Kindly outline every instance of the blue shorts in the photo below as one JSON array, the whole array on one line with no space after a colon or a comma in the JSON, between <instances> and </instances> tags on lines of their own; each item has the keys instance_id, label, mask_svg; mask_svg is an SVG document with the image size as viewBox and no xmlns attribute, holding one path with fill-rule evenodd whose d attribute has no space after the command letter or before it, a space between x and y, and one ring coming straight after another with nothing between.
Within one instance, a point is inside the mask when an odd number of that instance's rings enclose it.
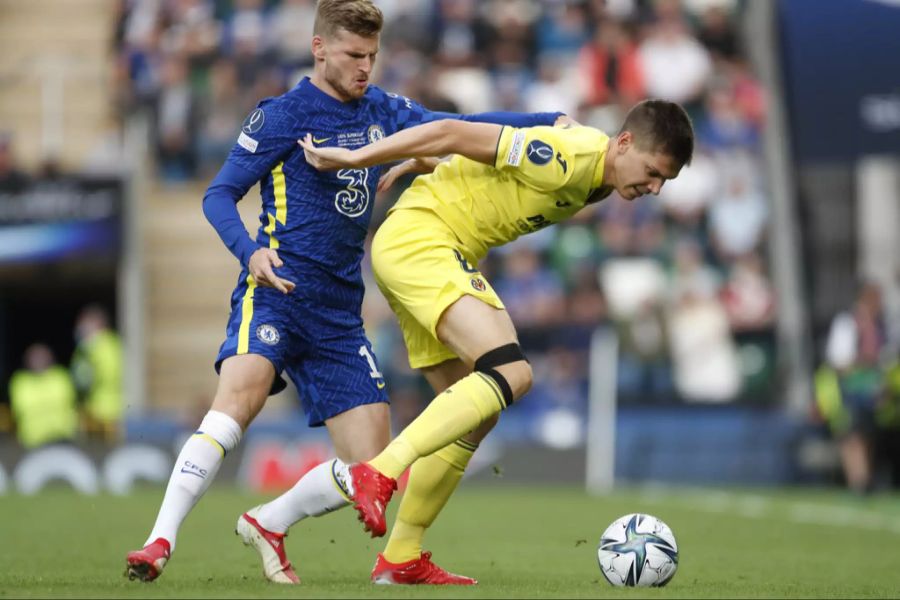
<instances>
[{"instance_id":1,"label":"blue shorts","mask_svg":"<svg viewBox=\"0 0 900 600\"><path fill-rule=\"evenodd\" d=\"M285 295L273 288L249 286L246 270L232 296L232 310L227 327L227 336L220 349L215 364L217 373L226 357L243 354L256 354L266 357L274 365L276 376L270 394L278 393L287 386L281 374L285 371L297 387L310 427L322 426L326 420L361 405L388 401L384 379L377 365L372 347L365 334L359 314L318 306L295 292Z\"/></svg>"}]
</instances>

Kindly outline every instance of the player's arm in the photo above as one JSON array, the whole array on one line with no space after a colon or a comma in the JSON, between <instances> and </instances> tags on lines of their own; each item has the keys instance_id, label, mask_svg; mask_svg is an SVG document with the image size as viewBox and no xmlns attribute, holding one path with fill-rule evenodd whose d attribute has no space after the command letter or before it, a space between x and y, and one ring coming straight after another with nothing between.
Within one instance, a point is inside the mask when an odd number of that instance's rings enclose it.
<instances>
[{"instance_id":1,"label":"player's arm","mask_svg":"<svg viewBox=\"0 0 900 600\"><path fill-rule=\"evenodd\" d=\"M424 157L408 159L390 168L379 180L377 187L377 192L384 192L391 188L396 181L401 177L405 175L412 174L419 175L433 172L442 159L435 157Z\"/></svg>"},{"instance_id":2,"label":"player's arm","mask_svg":"<svg viewBox=\"0 0 900 600\"><path fill-rule=\"evenodd\" d=\"M354 150L333 147L317 149L310 134L297 142L303 147L308 162L317 170L331 170L343 168L364 168L415 157L438 157L450 154L458 154L479 162L490 165L494 164L499 140L503 127L495 124L475 123L459 120L436 121L400 131L379 141Z\"/></svg>"},{"instance_id":3,"label":"player's arm","mask_svg":"<svg viewBox=\"0 0 900 600\"><path fill-rule=\"evenodd\" d=\"M249 189L269 173L273 167L295 148L293 138L284 134L279 124L279 107L274 103L265 101L245 119L240 136L223 166L208 188L203 200L203 212L226 246L249 272L259 286L273 287L284 293L290 292L294 287L294 283L277 276L272 269L282 267L283 263L274 249L260 247L248 234L237 209L237 202L242 199Z\"/></svg>"},{"instance_id":4,"label":"player's arm","mask_svg":"<svg viewBox=\"0 0 900 600\"><path fill-rule=\"evenodd\" d=\"M255 174L233 163L227 161L207 189L202 205L204 214L228 248L248 270L258 285L268 287L273 287L284 293L289 293L296 285L291 281L278 277L273 270L284 265L275 250L261 247L250 237L240 217L236 204L258 180Z\"/></svg>"}]
</instances>

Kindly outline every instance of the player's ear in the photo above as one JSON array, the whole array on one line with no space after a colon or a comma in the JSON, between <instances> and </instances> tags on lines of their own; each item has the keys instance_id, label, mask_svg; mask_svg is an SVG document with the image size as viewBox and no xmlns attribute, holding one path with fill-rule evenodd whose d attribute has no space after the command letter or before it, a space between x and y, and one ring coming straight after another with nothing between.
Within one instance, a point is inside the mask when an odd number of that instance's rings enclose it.
<instances>
[{"instance_id":1,"label":"player's ear","mask_svg":"<svg viewBox=\"0 0 900 600\"><path fill-rule=\"evenodd\" d=\"M326 45L325 41L323 37L319 35L314 35L311 42L312 48L312 54L316 60L324 60L326 53Z\"/></svg>"},{"instance_id":2,"label":"player's ear","mask_svg":"<svg viewBox=\"0 0 900 600\"><path fill-rule=\"evenodd\" d=\"M619 134L616 139L616 144L619 154L623 154L634 144L634 140L633 135L630 131L624 131Z\"/></svg>"}]
</instances>

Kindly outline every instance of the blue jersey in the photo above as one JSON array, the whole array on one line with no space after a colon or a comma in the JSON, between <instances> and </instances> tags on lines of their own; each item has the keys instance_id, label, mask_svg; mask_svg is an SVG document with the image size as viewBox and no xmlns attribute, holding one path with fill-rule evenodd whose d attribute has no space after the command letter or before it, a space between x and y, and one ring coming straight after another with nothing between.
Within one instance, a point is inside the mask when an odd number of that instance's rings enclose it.
<instances>
[{"instance_id":1,"label":"blue jersey","mask_svg":"<svg viewBox=\"0 0 900 600\"><path fill-rule=\"evenodd\" d=\"M358 318L364 292L360 266L377 186L383 167L319 172L307 164L297 141L310 132L317 146L337 146L354 149L410 126L445 118L463 118L485 120L484 116L464 116L430 111L408 98L388 93L372 85L361 99L342 103L317 87L305 77L295 88L281 96L263 100L245 121L236 144L226 161L245 170L261 183L262 208L256 241L260 246L273 248L299 279L294 293L308 298L323 306L344 309ZM556 119L553 113L542 120Z\"/></svg>"}]
</instances>

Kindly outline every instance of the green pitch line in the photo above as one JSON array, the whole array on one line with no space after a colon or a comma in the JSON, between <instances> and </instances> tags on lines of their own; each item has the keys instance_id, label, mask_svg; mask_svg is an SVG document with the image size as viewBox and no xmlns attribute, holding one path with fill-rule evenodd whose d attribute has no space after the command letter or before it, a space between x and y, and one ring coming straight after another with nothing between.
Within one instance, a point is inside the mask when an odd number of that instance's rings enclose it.
<instances>
[{"instance_id":1,"label":"green pitch line","mask_svg":"<svg viewBox=\"0 0 900 600\"><path fill-rule=\"evenodd\" d=\"M264 499L215 485L190 516L180 536L176 552L160 581L147 585L123 578L125 553L143 543L154 518L163 489L147 489L125 498L107 496L81 497L62 489L34 497L0 496L0 597L158 597L233 598L237 597L504 598L665 598L786 597L823 598L896 597L900 591L900 497L885 495L863 500L840 492L634 488L605 497L591 497L574 488L513 487L501 480L479 487L467 486L452 500L425 542L438 565L480 579L476 589L374 587L366 580L383 541L366 538L351 509L304 522L287 537L287 550L304 582L298 589L266 583L253 550L244 547L232 532L238 514ZM680 548L680 568L669 587L636 591L611 588L603 580L596 562L596 545L602 531L616 518L631 511L654 514L672 526Z\"/></svg>"}]
</instances>

